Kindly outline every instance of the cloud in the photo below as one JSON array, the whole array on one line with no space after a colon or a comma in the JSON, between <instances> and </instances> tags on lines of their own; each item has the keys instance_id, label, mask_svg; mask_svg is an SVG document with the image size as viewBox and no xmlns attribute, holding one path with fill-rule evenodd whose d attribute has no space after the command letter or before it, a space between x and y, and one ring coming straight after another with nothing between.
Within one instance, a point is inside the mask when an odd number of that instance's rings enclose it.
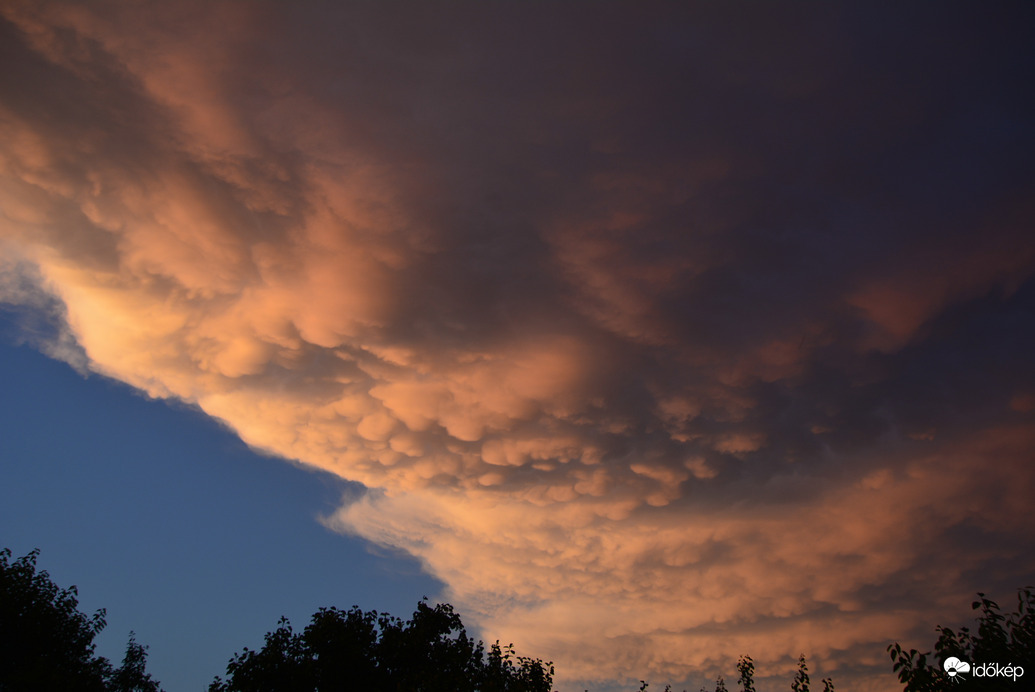
<instances>
[{"instance_id":1,"label":"cloud","mask_svg":"<svg viewBox=\"0 0 1035 692\"><path fill-rule=\"evenodd\" d=\"M715 9L458 8L394 13L368 5L337 8L228 3L151 6L10 3L4 10L0 91L0 202L4 254L19 258L1 297L48 315L88 367L160 397L184 399L232 426L250 445L363 482L369 491L325 520L331 527L412 552L449 587L448 596L490 632L557 661L566 681L729 674L737 654L751 654L763 669L782 675L805 649L823 670L877 690L888 684L883 648L890 639L927 638L934 619L975 590L1012 589L1031 575L1030 452L1035 248L1029 238L1033 179L1025 170L1027 68L987 41L981 27L1024 26L1022 21L901 15L888 35L886 17L837 9L746 18ZM995 46L1024 46L1022 32L1008 29Z\"/></svg>"},{"instance_id":2,"label":"cloud","mask_svg":"<svg viewBox=\"0 0 1035 692\"><path fill-rule=\"evenodd\" d=\"M864 644L880 654L889 637L903 637L935 607L954 608L943 595L931 604L923 593L953 594L961 573L982 568L990 560L1022 560L1024 548L954 542L954 532L1021 537L1026 533L1026 493L1033 479L1026 456L1033 440L1030 428L997 429L956 445L919 444L851 483L829 483L793 503L758 502L747 496L725 507L641 506L616 515L611 499L555 502L545 508L487 491L444 492L392 495L370 494L330 518L331 525L402 548L421 557L459 595L487 614L497 635L517 638L570 663L568 674L589 679L603 669L615 674L645 666L672 676L733 664L730 651L714 645L716 641L767 662L793 662L797 651L807 650L826 664ZM998 465L975 478L972 460L998 458ZM798 479L771 479L770 483L798 484Z\"/></svg>"}]
</instances>

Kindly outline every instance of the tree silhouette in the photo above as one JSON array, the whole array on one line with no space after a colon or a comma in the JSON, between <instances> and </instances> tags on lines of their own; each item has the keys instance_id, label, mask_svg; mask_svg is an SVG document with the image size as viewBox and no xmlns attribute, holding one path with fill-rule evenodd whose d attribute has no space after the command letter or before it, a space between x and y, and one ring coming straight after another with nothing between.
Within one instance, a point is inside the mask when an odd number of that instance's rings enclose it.
<instances>
[{"instance_id":1,"label":"tree silhouette","mask_svg":"<svg viewBox=\"0 0 1035 692\"><path fill-rule=\"evenodd\" d=\"M233 692L353 690L368 692L550 692L554 667L549 662L514 655L512 644L502 648L497 641L486 654L483 642L471 640L459 616L448 603L431 606L422 600L410 620L405 622L389 615L363 611L355 606L346 612L335 608L320 608L303 632L297 634L284 617L266 637L261 651L244 650L229 661L226 680L217 677L209 687L210 692Z\"/></svg>"},{"instance_id":2,"label":"tree silhouette","mask_svg":"<svg viewBox=\"0 0 1035 692\"><path fill-rule=\"evenodd\" d=\"M743 654L737 661L738 683L741 687L742 692L755 692L755 685L754 681L755 669L753 659ZM794 692L809 692L810 686L810 680L805 655L801 654L798 661L798 671L790 686ZM727 692L727 688L723 677L721 675L716 679L715 692ZM823 692L835 692L832 678L826 678L822 681L824 685ZM700 692L709 692L706 688L702 687ZM666 692L671 688L666 685Z\"/></svg>"},{"instance_id":3,"label":"tree silhouette","mask_svg":"<svg viewBox=\"0 0 1035 692\"><path fill-rule=\"evenodd\" d=\"M957 631L945 627L938 626L939 637L935 645L935 661L928 662L933 652L904 651L898 642L888 646L888 651L893 662L893 668L904 685L904 692L940 692L951 689L962 679L967 680L967 689L976 691L1015 690L1019 688L1013 677L977 675L976 667L983 664L1019 667L1029 676L1035 669L1035 594L1030 586L1018 591L1018 604L1016 613L1003 614L998 604L980 593L971 608L980 611L977 634L973 634L966 626ZM959 664L946 671L944 665L951 658L959 659Z\"/></svg>"},{"instance_id":4,"label":"tree silhouette","mask_svg":"<svg viewBox=\"0 0 1035 692\"><path fill-rule=\"evenodd\" d=\"M551 663L515 654L512 643L501 648L498 640L491 647L479 677L480 683L478 689L484 692L548 692L552 685L553 667Z\"/></svg>"},{"instance_id":5,"label":"tree silhouette","mask_svg":"<svg viewBox=\"0 0 1035 692\"><path fill-rule=\"evenodd\" d=\"M738 681L742 688L742 692L755 692L754 683L754 663L750 656L741 656L737 663Z\"/></svg>"},{"instance_id":6,"label":"tree silhouette","mask_svg":"<svg viewBox=\"0 0 1035 692\"><path fill-rule=\"evenodd\" d=\"M136 642L135 635L131 630L122 665L111 674L108 686L109 692L160 692L159 684L146 671L146 655L147 647Z\"/></svg>"},{"instance_id":7,"label":"tree silhouette","mask_svg":"<svg viewBox=\"0 0 1035 692\"><path fill-rule=\"evenodd\" d=\"M7 661L0 671L0 689L9 690L36 689L105 690L106 661L95 656L93 638L105 627L104 610L98 610L91 618L79 612L76 587L60 589L51 581L47 572L36 570L38 549L12 562L9 548L0 551L0 647Z\"/></svg>"},{"instance_id":8,"label":"tree silhouette","mask_svg":"<svg viewBox=\"0 0 1035 692\"><path fill-rule=\"evenodd\" d=\"M810 688L810 680L805 655L802 653L799 658L798 669L797 673L791 687L793 692L809 692Z\"/></svg>"},{"instance_id":9,"label":"tree silhouette","mask_svg":"<svg viewBox=\"0 0 1035 692\"><path fill-rule=\"evenodd\" d=\"M114 669L108 660L95 654L94 638L105 626L105 612L102 608L89 617L79 611L76 586L62 589L52 582L47 571L37 571L38 549L12 561L10 549L0 549L0 650L4 656L0 671L0 692L34 690L80 692L159 692L158 684L146 672L146 648L137 643L131 633L122 667Z\"/></svg>"}]
</instances>

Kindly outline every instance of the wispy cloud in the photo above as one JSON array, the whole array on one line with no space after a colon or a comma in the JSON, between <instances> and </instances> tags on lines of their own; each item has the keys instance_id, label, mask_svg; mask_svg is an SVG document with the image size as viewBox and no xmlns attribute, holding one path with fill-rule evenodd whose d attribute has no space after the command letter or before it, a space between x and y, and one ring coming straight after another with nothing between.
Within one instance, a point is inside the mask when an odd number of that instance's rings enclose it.
<instances>
[{"instance_id":1,"label":"wispy cloud","mask_svg":"<svg viewBox=\"0 0 1035 692\"><path fill-rule=\"evenodd\" d=\"M1035 396L1031 147L1028 65L1013 57L1027 39L1010 18L882 16L830 7L735 16L733 9L460 6L406 9L212 3L159 6L7 3L0 42L0 203L4 249L27 267L1 296L10 303L48 300L93 369L162 397L183 398L231 425L249 444L363 482L370 492L326 519L330 526L417 554L486 630L556 659L568 679L726 672L741 652L780 673L804 649L825 670L853 676L859 690L887 687L883 647L892 638L927 637L934 618L975 590L1017 587L1032 574L1033 407L1017 404Z\"/></svg>"}]
</instances>

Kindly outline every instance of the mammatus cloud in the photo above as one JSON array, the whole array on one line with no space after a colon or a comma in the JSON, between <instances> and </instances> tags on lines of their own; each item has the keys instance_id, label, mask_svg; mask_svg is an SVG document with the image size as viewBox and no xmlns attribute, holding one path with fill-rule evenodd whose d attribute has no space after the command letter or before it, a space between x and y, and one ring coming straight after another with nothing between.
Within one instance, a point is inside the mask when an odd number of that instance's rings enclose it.
<instances>
[{"instance_id":1,"label":"mammatus cloud","mask_svg":"<svg viewBox=\"0 0 1035 692\"><path fill-rule=\"evenodd\" d=\"M819 669L866 691L889 685L884 647L891 639L929 641L932 625L976 590L1013 589L1032 575L1033 291L1031 111L1021 18L1005 16L882 17L837 7L741 18L713 8L558 9L482 6L406 10L210 3L151 5L4 4L0 88L0 223L6 300L53 313L68 337L57 354L158 396L182 398L229 424L250 444L366 484L370 491L326 519L330 526L415 553L485 630L558 662L564 681L730 675L737 654L751 654L762 670L783 676L803 650Z\"/></svg>"}]
</instances>

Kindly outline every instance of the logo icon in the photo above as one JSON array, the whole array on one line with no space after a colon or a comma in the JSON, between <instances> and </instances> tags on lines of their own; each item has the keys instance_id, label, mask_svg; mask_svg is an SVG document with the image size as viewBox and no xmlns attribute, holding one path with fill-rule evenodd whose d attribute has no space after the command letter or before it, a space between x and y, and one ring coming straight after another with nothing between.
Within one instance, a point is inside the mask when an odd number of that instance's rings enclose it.
<instances>
[{"instance_id":1,"label":"logo icon","mask_svg":"<svg viewBox=\"0 0 1035 692\"><path fill-rule=\"evenodd\" d=\"M950 657L944 661L943 668L950 678L957 682L962 679L962 674L971 672L971 668L970 664L955 657Z\"/></svg>"}]
</instances>

